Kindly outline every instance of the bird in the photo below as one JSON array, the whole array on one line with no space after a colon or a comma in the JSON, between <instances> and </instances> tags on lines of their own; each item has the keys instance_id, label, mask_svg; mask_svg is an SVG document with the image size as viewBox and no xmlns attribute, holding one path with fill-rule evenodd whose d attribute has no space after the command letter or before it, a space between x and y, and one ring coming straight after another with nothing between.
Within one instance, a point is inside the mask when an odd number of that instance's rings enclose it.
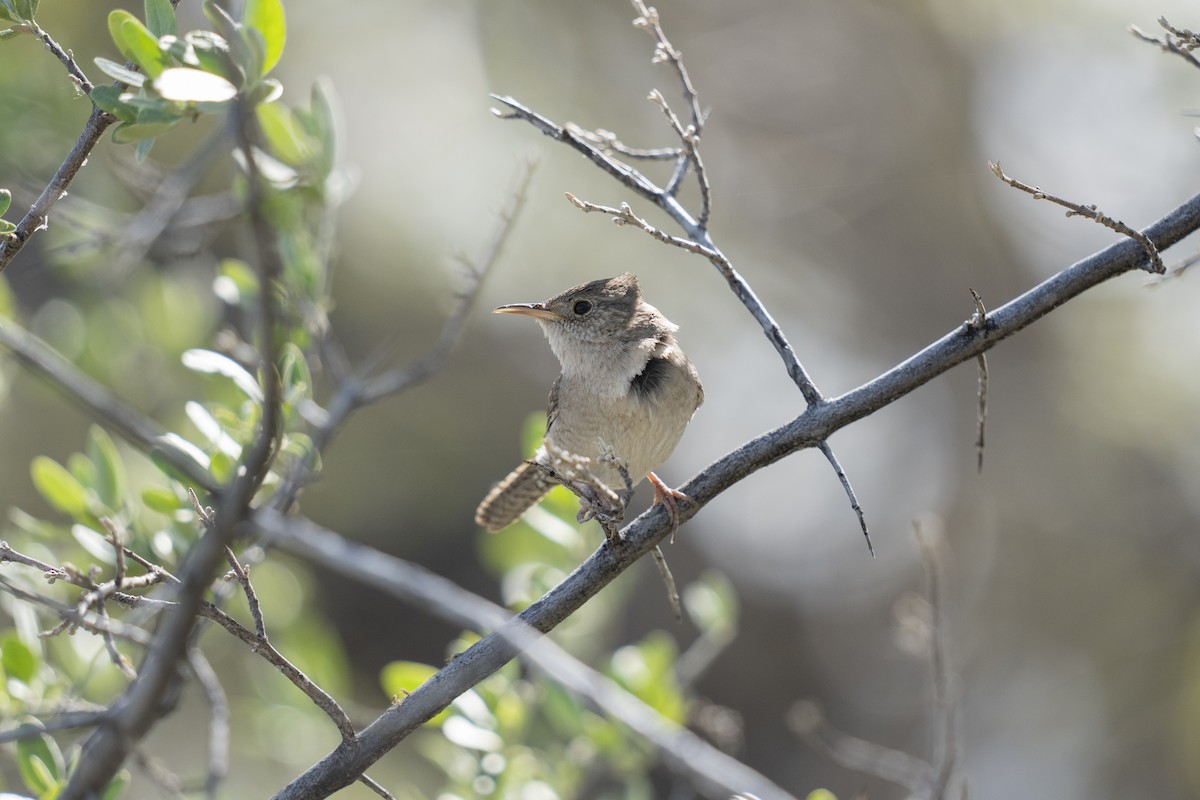
<instances>
[{"instance_id":1,"label":"bird","mask_svg":"<svg viewBox=\"0 0 1200 800\"><path fill-rule=\"evenodd\" d=\"M538 322L562 368L550 391L546 433L536 454L493 487L477 508L475 522L492 533L511 525L557 484L564 484L581 498L580 521L596 516L611 542L634 487L646 477L655 486L655 503L662 503L669 514L673 535L679 524L679 503L690 499L668 486L653 472L670 456L705 396L699 374L674 337L678 327L643 299L637 277L630 273L577 285L542 302L502 305L493 313L529 316Z\"/></svg>"}]
</instances>

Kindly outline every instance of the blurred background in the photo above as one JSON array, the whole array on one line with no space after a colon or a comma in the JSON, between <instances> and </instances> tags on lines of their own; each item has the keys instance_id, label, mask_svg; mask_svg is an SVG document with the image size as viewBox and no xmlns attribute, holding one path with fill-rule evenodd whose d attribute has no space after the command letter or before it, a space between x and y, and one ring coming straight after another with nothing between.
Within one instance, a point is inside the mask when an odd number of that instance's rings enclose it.
<instances>
[{"instance_id":1,"label":"blurred background","mask_svg":"<svg viewBox=\"0 0 1200 800\"><path fill-rule=\"evenodd\" d=\"M976 471L976 368L966 364L831 439L867 513L878 557L871 560L837 479L819 453L805 451L752 476L705 508L665 551L681 585L714 568L731 580L741 604L738 636L697 683L699 694L741 715L739 757L799 797L821 785L841 797L904 798L904 790L842 766L804 743L787 724L795 702L812 699L838 730L928 759L933 731L929 658L903 638L912 594L926 589L912 522L944 532L947 572L941 599L960 724L956 767L974 797L1200 798L1200 335L1197 275L1153 285L1139 272L1091 291L990 352L989 435L982 473ZM1154 33L1161 14L1180 27L1200 27L1196 6L1181 0L920 1L663 0L658 8L709 113L702 146L713 192L712 235L776 317L819 387L831 397L856 388L971 316L973 287L992 309L1118 237L1000 184L986 166L995 159L1013 176L1142 228L1195 193L1200 151L1194 132L1200 72L1129 35L1130 23ZM636 271L647 299L680 326L679 337L705 382L706 400L661 476L675 486L747 439L795 417L804 405L770 345L709 263L573 208L562 193L633 210L671 231L669 222L575 154L519 122L494 119L488 93L509 94L555 121L612 130L633 147L674 144L647 92L658 87L681 113L675 75L650 62L652 39L634 28L628 3L536 0L366 2L345 6L290 0L288 45L278 72L288 101L303 102L314 79L325 75L338 94L345 124L344 158L358 182L340 217L332 324L353 359L396 330L403 359L429 348L461 282L448 257L481 251L525 161L538 159L527 208L447 370L421 388L357 415L326 451L321 481L304 495L303 512L335 531L423 565L497 601L502 590L481 559L474 505L522 457L521 428L540 409L558 367L535 324L487 314L497 304L539 300L585 280ZM139 207L111 178L128 154L105 140L48 231L4 273L30 327L87 367L89 347L117 347L129 355L100 378L166 425L178 425L193 376L140 341L201 347L213 314L211 259L172 264L173 288L152 289L81 258L69 232L80 220ZM394 658L439 663L456 631L340 577L300 567L279 579L295 605L312 604L309 636L327 644L356 719L370 720L386 702L377 673ZM13 219L60 162L89 110L35 40L0 42L0 182L14 191ZM10 364L0 425L0 502L50 516L29 483L29 460L42 453L61 459L80 447L90 420ZM235 763L231 797L268 795L336 744L328 725L281 712L250 733L263 763ZM610 589L624 598L603 630L610 650L662 627L686 646L696 633L674 623L653 565L643 563ZM89 69L93 55L115 56L102 21L112 4L42 4L41 23ZM203 136L186 130L153 151L168 168L184 161ZM406 742L377 767L376 778L411 777L415 756ZM206 27L194 2L182 0L180 26ZM1168 267L1195 252L1189 240L1168 253ZM163 724L166 731L190 731L186 712ZM256 673L264 685L279 679L263 664ZM288 691L246 684L246 695ZM503 550L505 532L481 546Z\"/></svg>"}]
</instances>

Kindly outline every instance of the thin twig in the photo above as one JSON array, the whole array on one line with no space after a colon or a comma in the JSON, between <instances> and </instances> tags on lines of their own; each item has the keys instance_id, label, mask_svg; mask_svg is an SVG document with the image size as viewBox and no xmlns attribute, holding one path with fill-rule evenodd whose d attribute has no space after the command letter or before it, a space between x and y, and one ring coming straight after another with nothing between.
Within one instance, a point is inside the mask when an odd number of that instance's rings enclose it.
<instances>
[{"instance_id":1,"label":"thin twig","mask_svg":"<svg viewBox=\"0 0 1200 800\"><path fill-rule=\"evenodd\" d=\"M683 614L679 595L676 584L661 547L657 544L651 551L657 568L667 590L668 599L677 622L683 623Z\"/></svg>"},{"instance_id":2,"label":"thin twig","mask_svg":"<svg viewBox=\"0 0 1200 800\"><path fill-rule=\"evenodd\" d=\"M312 446L307 456L291 470L284 483L271 498L272 508L287 509L308 480L317 455L324 450L332 436L352 413L365 406L414 388L443 369L461 336L485 279L499 260L525 206L537 161L526 162L516 181L508 203L498 214L499 222L478 260L466 266L467 284L458 294L456 305L447 318L432 349L421 357L405 365L383 372L378 371L400 340L398 335L370 355L353 375L347 375L311 434ZM330 346L334 353L341 349Z\"/></svg>"},{"instance_id":3,"label":"thin twig","mask_svg":"<svg viewBox=\"0 0 1200 800\"><path fill-rule=\"evenodd\" d=\"M225 547L226 560L230 565L232 574L241 586L246 597L253 621L258 639L263 643L268 643L268 638L261 608L257 595L250 580L248 567L244 567L238 560L231 547Z\"/></svg>"},{"instance_id":4,"label":"thin twig","mask_svg":"<svg viewBox=\"0 0 1200 800\"><path fill-rule=\"evenodd\" d=\"M866 541L870 554L874 559L875 553L865 515L859 503L856 495L842 466L827 441L823 441L817 445L834 470L840 481L859 522L860 528Z\"/></svg>"},{"instance_id":5,"label":"thin twig","mask_svg":"<svg viewBox=\"0 0 1200 800\"><path fill-rule=\"evenodd\" d=\"M367 404L412 388L441 370L461 335L484 280L502 255L517 221L527 202L529 188L538 163L532 160L526 162L517 179L508 204L498 214L499 221L480 257L473 262L460 259L468 276L467 286L459 293L458 302L444 324L437 341L429 353L410 364L366 379L361 402ZM385 346L368 364L380 364L391 348Z\"/></svg>"},{"instance_id":6,"label":"thin twig","mask_svg":"<svg viewBox=\"0 0 1200 800\"><path fill-rule=\"evenodd\" d=\"M28 28L30 33L40 39L45 47L65 66L69 76L76 88L83 93L88 95L94 87L92 83L81 69L71 53L63 48L45 31L34 20L30 20L26 23L15 27L19 30Z\"/></svg>"},{"instance_id":7,"label":"thin twig","mask_svg":"<svg viewBox=\"0 0 1200 800\"><path fill-rule=\"evenodd\" d=\"M78 614L76 608L53 599L27 590L10 581L0 574L0 588L17 598L27 602L40 605L55 611L67 627L78 627L97 634L108 634L144 646L149 645L151 641L150 635L141 629L123 624L106 616L91 612ZM63 625L54 632L61 632Z\"/></svg>"},{"instance_id":8,"label":"thin twig","mask_svg":"<svg viewBox=\"0 0 1200 800\"><path fill-rule=\"evenodd\" d=\"M788 727L806 743L845 768L876 777L906 788L913 796L921 797L927 789L930 764L907 753L850 735L836 729L827 721L821 709L814 701L806 700L794 705L787 716Z\"/></svg>"},{"instance_id":9,"label":"thin twig","mask_svg":"<svg viewBox=\"0 0 1200 800\"><path fill-rule=\"evenodd\" d=\"M679 158L683 153L682 148L669 147L653 148L634 148L624 144L614 132L604 129L588 130L569 122L566 125L573 135L583 139L604 152L611 154L615 153L626 158L646 160L673 160Z\"/></svg>"},{"instance_id":10,"label":"thin twig","mask_svg":"<svg viewBox=\"0 0 1200 800\"><path fill-rule=\"evenodd\" d=\"M192 673L201 687L209 706L209 717L208 755L205 778L205 793L209 800L216 800L220 785L227 775L229 766L230 713L227 698L216 673L199 648L194 646L188 650L188 663Z\"/></svg>"},{"instance_id":11,"label":"thin twig","mask_svg":"<svg viewBox=\"0 0 1200 800\"><path fill-rule=\"evenodd\" d=\"M88 159L89 155L105 132L117 119L111 115L94 107L78 139L53 177L18 224L16 230L6 236L0 236L0 271L1 273L24 246L34 233L45 228L50 210L66 194L67 188Z\"/></svg>"},{"instance_id":12,"label":"thin twig","mask_svg":"<svg viewBox=\"0 0 1200 800\"><path fill-rule=\"evenodd\" d=\"M1098 211L1095 205L1081 205L1056 196L1012 178L1003 172L999 162L989 162L989 167L995 176L1012 187L1029 194L1035 199L1046 200L1068 209L1067 216L1082 216L1114 231L1134 239L1143 247L1150 262L1149 271L1162 275L1166 270L1158 250L1150 239L1143 233L1132 228L1120 221L1112 218Z\"/></svg>"},{"instance_id":13,"label":"thin twig","mask_svg":"<svg viewBox=\"0 0 1200 800\"><path fill-rule=\"evenodd\" d=\"M109 713L108 709L83 711L67 711L48 718L39 718L34 722L26 722L6 730L0 730L0 743L16 741L41 735L42 733L88 727L93 727L103 721Z\"/></svg>"},{"instance_id":14,"label":"thin twig","mask_svg":"<svg viewBox=\"0 0 1200 800\"><path fill-rule=\"evenodd\" d=\"M1132 34L1143 41L1159 46L1165 52L1173 54L1182 58L1194 67L1200 68L1200 61L1191 51L1198 46L1197 35L1190 31L1174 28L1163 16L1157 20L1161 26L1168 31L1168 35L1160 39L1144 32L1137 25L1131 25L1129 29Z\"/></svg>"},{"instance_id":15,"label":"thin twig","mask_svg":"<svg viewBox=\"0 0 1200 800\"><path fill-rule=\"evenodd\" d=\"M985 437L988 408L988 394L989 374L986 354L981 352L977 357L978 373L977 408L977 439L975 444L977 452L977 472L982 473L985 446ZM973 289L969 289L974 301L976 309L974 316L965 322L968 330L986 333L987 321L987 312L980 295Z\"/></svg>"},{"instance_id":16,"label":"thin twig","mask_svg":"<svg viewBox=\"0 0 1200 800\"><path fill-rule=\"evenodd\" d=\"M947 646L947 626L942 588L944 577L944 560L941 553L941 537L938 531L928 532L919 520L914 522L914 534L927 575L930 613L930 658L934 696L933 706L934 740L932 764L933 774L931 800L943 800L952 778L957 757L957 716L953 695L953 677L948 667Z\"/></svg>"},{"instance_id":17,"label":"thin twig","mask_svg":"<svg viewBox=\"0 0 1200 800\"><path fill-rule=\"evenodd\" d=\"M622 203L616 208L593 203L581 199L567 191L564 196L575 207L586 213L601 213L611 215L613 222L619 226L628 225L641 230L659 241L711 259L723 258L720 254L710 248L689 239L672 235L652 225L634 213L628 203Z\"/></svg>"}]
</instances>

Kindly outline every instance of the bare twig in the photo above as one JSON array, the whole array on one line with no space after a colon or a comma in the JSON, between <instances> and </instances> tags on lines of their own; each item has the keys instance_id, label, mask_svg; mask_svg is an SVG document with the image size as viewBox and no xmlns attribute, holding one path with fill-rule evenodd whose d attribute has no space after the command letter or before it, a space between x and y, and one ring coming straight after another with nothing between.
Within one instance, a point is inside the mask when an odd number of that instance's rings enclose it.
<instances>
[{"instance_id":1,"label":"bare twig","mask_svg":"<svg viewBox=\"0 0 1200 800\"><path fill-rule=\"evenodd\" d=\"M231 547L225 547L226 559L230 565L231 572L242 588L247 600L258 638L263 644L268 642L263 616L258 598L249 577L249 568L241 565Z\"/></svg>"},{"instance_id":2,"label":"bare twig","mask_svg":"<svg viewBox=\"0 0 1200 800\"><path fill-rule=\"evenodd\" d=\"M829 724L819 706L814 701L804 700L795 704L788 713L787 720L789 728L806 743L823 753L836 763L851 770L874 776L906 788L913 796L921 796L927 790L930 767L928 763L907 753L843 733Z\"/></svg>"},{"instance_id":3,"label":"bare twig","mask_svg":"<svg viewBox=\"0 0 1200 800\"><path fill-rule=\"evenodd\" d=\"M954 771L957 755L957 716L953 694L953 676L948 666L947 647L947 627L942 589L945 568L942 552L941 530L927 531L919 520L914 522L914 533L927 574L930 614L930 660L934 693L933 710L934 736L932 760L933 774L931 800L942 800L945 796Z\"/></svg>"},{"instance_id":4,"label":"bare twig","mask_svg":"<svg viewBox=\"0 0 1200 800\"><path fill-rule=\"evenodd\" d=\"M47 718L40 718L35 722L27 722L5 730L0 730L0 743L15 741L32 737L48 732L88 727L92 727L99 724L109 713L107 709L101 710L75 711L66 711Z\"/></svg>"},{"instance_id":5,"label":"bare twig","mask_svg":"<svg viewBox=\"0 0 1200 800\"><path fill-rule=\"evenodd\" d=\"M311 435L313 444L308 457L294 468L284 483L271 498L271 506L280 509L288 508L308 479L317 455L322 452L335 432L353 412L364 406L411 389L433 376L442 369L460 338L485 278L498 261L524 207L536 165L536 161L528 161L518 177L509 202L499 213L499 221L481 256L472 264L467 264L467 285L459 292L456 305L446 320L435 344L429 352L410 363L384 372L378 372L399 341L398 336L368 357L355 373L345 377ZM339 348L330 346L331 352L340 353Z\"/></svg>"},{"instance_id":6,"label":"bare twig","mask_svg":"<svg viewBox=\"0 0 1200 800\"><path fill-rule=\"evenodd\" d=\"M1092 220L1098 224L1129 237L1138 242L1145 251L1150 263L1148 270L1161 275L1166 270L1158 250L1150 239L1143 233L1098 211L1095 205L1080 205L1048 193L1039 188L1028 185L1005 174L1002 170L999 162L989 162L989 167L995 176L1007 184L1030 195L1035 199L1046 200L1068 209L1067 216L1081 216Z\"/></svg>"},{"instance_id":7,"label":"bare twig","mask_svg":"<svg viewBox=\"0 0 1200 800\"><path fill-rule=\"evenodd\" d=\"M977 452L977 472L982 472L985 447L985 437L988 406L988 392L989 374L986 354L980 353L977 357L978 372L977 439L975 444ZM987 323L987 311L979 294L973 289L969 289L974 301L976 308L975 314L965 324L968 330L986 333Z\"/></svg>"},{"instance_id":8,"label":"bare twig","mask_svg":"<svg viewBox=\"0 0 1200 800\"><path fill-rule=\"evenodd\" d=\"M45 228L50 210L64 196L69 185L86 162L91 152L109 126L116 122L116 118L94 107L77 141L53 177L11 234L0 237L0 273L5 269L34 233Z\"/></svg>"},{"instance_id":9,"label":"bare twig","mask_svg":"<svg viewBox=\"0 0 1200 800\"><path fill-rule=\"evenodd\" d=\"M667 590L668 599L677 622L682 623L683 619L683 614L679 595L675 581L667 563L660 545L656 545L651 551L657 568Z\"/></svg>"},{"instance_id":10,"label":"bare twig","mask_svg":"<svg viewBox=\"0 0 1200 800\"><path fill-rule=\"evenodd\" d=\"M566 124L573 135L580 137L604 152L610 154L614 153L626 158L648 160L673 160L681 156L683 152L681 148L670 147L654 148L634 148L624 144L614 133L605 129L587 130L570 122Z\"/></svg>"},{"instance_id":11,"label":"bare twig","mask_svg":"<svg viewBox=\"0 0 1200 800\"><path fill-rule=\"evenodd\" d=\"M205 794L211 800L216 800L220 784L227 776L229 765L229 745L230 717L228 701L217 675L199 648L194 646L188 650L188 665L203 691L209 706L210 716L208 744L208 755L205 779Z\"/></svg>"},{"instance_id":12,"label":"bare twig","mask_svg":"<svg viewBox=\"0 0 1200 800\"><path fill-rule=\"evenodd\" d=\"M363 391L362 404L370 403L412 388L440 371L460 338L483 281L501 256L528 198L528 190L537 166L536 161L528 161L518 177L508 205L498 213L499 221L482 254L473 263L460 258L469 279L466 288L459 293L458 303L446 321L433 348L425 355L412 363L369 378ZM394 347L394 343L381 349L377 355L368 361L367 369L372 372Z\"/></svg>"},{"instance_id":13,"label":"bare twig","mask_svg":"<svg viewBox=\"0 0 1200 800\"><path fill-rule=\"evenodd\" d=\"M874 558L875 553L866 519L853 488L842 466L827 441L821 441L817 446L825 456L837 475L850 502L852 509L855 513L869 550L870 555Z\"/></svg>"},{"instance_id":14,"label":"bare twig","mask_svg":"<svg viewBox=\"0 0 1200 800\"><path fill-rule=\"evenodd\" d=\"M45 31L34 20L30 20L26 23L15 27L20 30L28 28L28 32L37 37L43 44L65 67L72 82L79 91L86 94L91 92L93 85L81 69L71 53L63 48Z\"/></svg>"},{"instance_id":15,"label":"bare twig","mask_svg":"<svg viewBox=\"0 0 1200 800\"><path fill-rule=\"evenodd\" d=\"M1158 22L1168 33L1162 40L1144 32L1137 25L1131 25L1129 30L1133 35L1146 42L1157 45L1164 51L1178 56L1182 58L1194 67L1200 68L1200 61L1192 52L1200 43L1195 33L1185 29L1177 29L1168 22L1165 17L1159 17Z\"/></svg>"},{"instance_id":16,"label":"bare twig","mask_svg":"<svg viewBox=\"0 0 1200 800\"><path fill-rule=\"evenodd\" d=\"M10 581L0 574L0 589L23 601L43 606L56 612L65 625L58 626L52 633L56 634L71 627L81 628L97 634L106 634L144 646L150 644L151 638L149 634L139 628L125 625L106 616L93 612L78 613L76 608L53 599L27 590Z\"/></svg>"},{"instance_id":17,"label":"bare twig","mask_svg":"<svg viewBox=\"0 0 1200 800\"><path fill-rule=\"evenodd\" d=\"M711 259L724 257L715 251L690 239L675 236L653 226L644 219L636 215L627 203L622 203L616 208L593 203L581 199L566 191L565 198L577 208L587 213L597 212L611 215L613 222L619 226L629 225L643 231L659 241Z\"/></svg>"}]
</instances>

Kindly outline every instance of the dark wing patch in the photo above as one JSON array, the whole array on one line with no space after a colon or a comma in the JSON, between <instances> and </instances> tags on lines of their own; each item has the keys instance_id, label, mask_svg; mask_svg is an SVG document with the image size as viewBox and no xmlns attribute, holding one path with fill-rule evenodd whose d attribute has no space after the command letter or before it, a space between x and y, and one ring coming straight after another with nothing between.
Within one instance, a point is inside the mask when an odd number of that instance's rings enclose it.
<instances>
[{"instance_id":1,"label":"dark wing patch","mask_svg":"<svg viewBox=\"0 0 1200 800\"><path fill-rule=\"evenodd\" d=\"M546 432L548 434L556 419L558 412L558 398L562 377L560 373L552 386L549 397L547 416L547 427Z\"/></svg>"},{"instance_id":2,"label":"dark wing patch","mask_svg":"<svg viewBox=\"0 0 1200 800\"><path fill-rule=\"evenodd\" d=\"M668 377L669 372L673 367L667 358L659 357L652 357L647 363L643 371L633 377L630 383L631 390L642 400L655 400L659 397Z\"/></svg>"}]
</instances>

